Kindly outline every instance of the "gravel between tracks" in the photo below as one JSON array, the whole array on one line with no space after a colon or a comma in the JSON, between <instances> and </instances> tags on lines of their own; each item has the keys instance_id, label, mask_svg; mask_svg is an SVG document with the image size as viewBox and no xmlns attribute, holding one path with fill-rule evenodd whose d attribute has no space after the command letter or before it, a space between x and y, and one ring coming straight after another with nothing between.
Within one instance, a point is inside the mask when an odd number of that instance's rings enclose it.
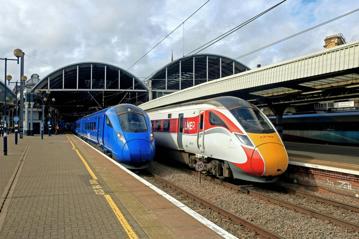
<instances>
[{"instance_id":1,"label":"gravel between tracks","mask_svg":"<svg viewBox=\"0 0 359 239\"><path fill-rule=\"evenodd\" d=\"M189 175L175 168L155 162L152 168L153 172L183 188L211 202L216 205L258 225L262 226L272 231L285 238L359 238L359 233L355 233L326 222L295 212L291 210L258 200L249 195L234 191L212 182L205 180L199 181L199 177L193 175ZM359 220L357 217L354 222L353 220L351 222L355 223ZM351 215L348 220L353 219ZM307 206L303 200L304 206Z\"/></svg>"},{"instance_id":2,"label":"gravel between tracks","mask_svg":"<svg viewBox=\"0 0 359 239\"><path fill-rule=\"evenodd\" d=\"M299 195L287 194L282 193L270 192L270 196L284 200L294 204L297 205L312 209L339 219L359 225L359 214L351 211L334 206L330 205L320 202L314 200L314 199Z\"/></svg>"}]
</instances>

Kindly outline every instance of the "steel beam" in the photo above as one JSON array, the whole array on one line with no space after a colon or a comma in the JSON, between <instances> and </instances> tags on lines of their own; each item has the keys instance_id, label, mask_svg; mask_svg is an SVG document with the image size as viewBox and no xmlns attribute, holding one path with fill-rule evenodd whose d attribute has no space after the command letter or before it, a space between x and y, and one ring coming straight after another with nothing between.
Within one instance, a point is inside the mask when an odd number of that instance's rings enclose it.
<instances>
[{"instance_id":1,"label":"steel beam","mask_svg":"<svg viewBox=\"0 0 359 239\"><path fill-rule=\"evenodd\" d=\"M91 64L90 69L90 89L94 88L93 87L92 84L93 86L93 64Z\"/></svg>"},{"instance_id":2,"label":"steel beam","mask_svg":"<svg viewBox=\"0 0 359 239\"><path fill-rule=\"evenodd\" d=\"M107 67L105 64L104 71L104 88L106 91L107 87Z\"/></svg>"},{"instance_id":3,"label":"steel beam","mask_svg":"<svg viewBox=\"0 0 359 239\"><path fill-rule=\"evenodd\" d=\"M76 89L79 89L79 65L77 65L76 70Z\"/></svg>"},{"instance_id":4,"label":"steel beam","mask_svg":"<svg viewBox=\"0 0 359 239\"><path fill-rule=\"evenodd\" d=\"M64 87L65 83L64 84L65 80L65 71L63 68L62 73L62 89L66 88Z\"/></svg>"},{"instance_id":5,"label":"steel beam","mask_svg":"<svg viewBox=\"0 0 359 239\"><path fill-rule=\"evenodd\" d=\"M195 84L195 57L193 57L193 87Z\"/></svg>"}]
</instances>

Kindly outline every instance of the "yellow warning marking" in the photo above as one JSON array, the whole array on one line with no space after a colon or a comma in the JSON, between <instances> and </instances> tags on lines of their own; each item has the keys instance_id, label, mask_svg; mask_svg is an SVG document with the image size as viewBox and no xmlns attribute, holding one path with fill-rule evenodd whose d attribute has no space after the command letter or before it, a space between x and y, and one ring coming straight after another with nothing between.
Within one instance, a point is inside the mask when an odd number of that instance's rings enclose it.
<instances>
[{"instance_id":1,"label":"yellow warning marking","mask_svg":"<svg viewBox=\"0 0 359 239\"><path fill-rule=\"evenodd\" d=\"M86 161L83 157L78 150L79 149L75 149L76 152L79 157L83 163L85 167L89 173L92 178L92 179L97 180L97 178L93 171L92 170L89 166Z\"/></svg>"},{"instance_id":2,"label":"yellow warning marking","mask_svg":"<svg viewBox=\"0 0 359 239\"><path fill-rule=\"evenodd\" d=\"M66 136L68 140L72 146L72 149L75 150L76 148L71 139L67 136Z\"/></svg>"},{"instance_id":3,"label":"yellow warning marking","mask_svg":"<svg viewBox=\"0 0 359 239\"><path fill-rule=\"evenodd\" d=\"M74 144L71 139L67 136L66 136L68 140L72 146L72 149L76 152L78 156L81 160L88 172L92 178L93 180L97 180L97 177L96 176L84 158Z\"/></svg>"},{"instance_id":4,"label":"yellow warning marking","mask_svg":"<svg viewBox=\"0 0 359 239\"><path fill-rule=\"evenodd\" d=\"M118 219L125 230L129 237L129 238L133 239L137 239L138 237L123 215L120 210L114 202L111 197L111 196L106 194L104 196L112 209L114 212L117 218Z\"/></svg>"},{"instance_id":5,"label":"yellow warning marking","mask_svg":"<svg viewBox=\"0 0 359 239\"><path fill-rule=\"evenodd\" d=\"M138 239L138 237L126 219L123 214L117 206L110 195L104 193L101 186L97 181L97 178L85 159L81 154L72 141L68 136L66 136L68 140L71 144L73 149L81 160L87 170L92 178L91 180L90 178L90 184L91 184L94 191L97 195L104 195L105 198L115 215L130 239Z\"/></svg>"}]
</instances>

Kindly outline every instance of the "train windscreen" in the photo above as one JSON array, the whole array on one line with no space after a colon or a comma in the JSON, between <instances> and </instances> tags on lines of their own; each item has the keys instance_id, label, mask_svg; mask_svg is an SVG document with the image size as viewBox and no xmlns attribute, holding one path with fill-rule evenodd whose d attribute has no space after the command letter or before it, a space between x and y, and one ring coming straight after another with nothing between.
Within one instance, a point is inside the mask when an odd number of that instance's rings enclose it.
<instances>
[{"instance_id":1,"label":"train windscreen","mask_svg":"<svg viewBox=\"0 0 359 239\"><path fill-rule=\"evenodd\" d=\"M230 111L248 133L271 133L275 132L274 128L273 128L269 122L269 121L257 108L239 107L240 108L235 108L230 110Z\"/></svg>"},{"instance_id":2,"label":"train windscreen","mask_svg":"<svg viewBox=\"0 0 359 239\"><path fill-rule=\"evenodd\" d=\"M121 127L123 131L128 132L145 132L147 131L147 127L146 122L144 115L132 112L126 112L128 113L123 113L118 115L120 122Z\"/></svg>"}]
</instances>

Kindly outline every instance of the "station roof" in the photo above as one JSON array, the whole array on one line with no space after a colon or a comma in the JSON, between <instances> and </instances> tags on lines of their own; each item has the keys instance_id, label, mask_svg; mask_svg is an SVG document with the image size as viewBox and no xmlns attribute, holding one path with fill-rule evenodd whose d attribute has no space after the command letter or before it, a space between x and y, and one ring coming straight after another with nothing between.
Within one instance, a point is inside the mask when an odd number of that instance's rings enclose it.
<instances>
[{"instance_id":1,"label":"station roof","mask_svg":"<svg viewBox=\"0 0 359 239\"><path fill-rule=\"evenodd\" d=\"M46 103L60 111L61 116L70 120L74 120L79 117L109 106L121 103L129 103L138 104L147 100L148 95L147 88L142 81L129 72L116 66L99 62L83 62L69 65L56 70L41 79L39 83L32 88L31 92L35 94L39 102L41 97L45 97L50 100Z\"/></svg>"},{"instance_id":2,"label":"station roof","mask_svg":"<svg viewBox=\"0 0 359 239\"><path fill-rule=\"evenodd\" d=\"M233 59L224 56L211 54L197 54L184 57L171 62L160 69L150 77L152 92L163 92L168 93L183 89L207 82L216 79L249 70L249 68L241 63Z\"/></svg>"},{"instance_id":3,"label":"station roof","mask_svg":"<svg viewBox=\"0 0 359 239\"><path fill-rule=\"evenodd\" d=\"M12 105L16 99L16 95L14 94L10 88L6 87L6 93L7 97L6 100L7 100L7 104ZM1 80L0 83L0 104L3 104L4 102L5 86L3 82Z\"/></svg>"},{"instance_id":4,"label":"station roof","mask_svg":"<svg viewBox=\"0 0 359 239\"><path fill-rule=\"evenodd\" d=\"M283 62L225 77L179 91L153 100L139 106L146 110L196 99L210 98L221 95L230 95L239 97L248 100L257 105L294 104L299 104L305 102L313 102L330 99L337 99L351 97L359 97L359 42L343 45L291 60Z\"/></svg>"}]
</instances>

